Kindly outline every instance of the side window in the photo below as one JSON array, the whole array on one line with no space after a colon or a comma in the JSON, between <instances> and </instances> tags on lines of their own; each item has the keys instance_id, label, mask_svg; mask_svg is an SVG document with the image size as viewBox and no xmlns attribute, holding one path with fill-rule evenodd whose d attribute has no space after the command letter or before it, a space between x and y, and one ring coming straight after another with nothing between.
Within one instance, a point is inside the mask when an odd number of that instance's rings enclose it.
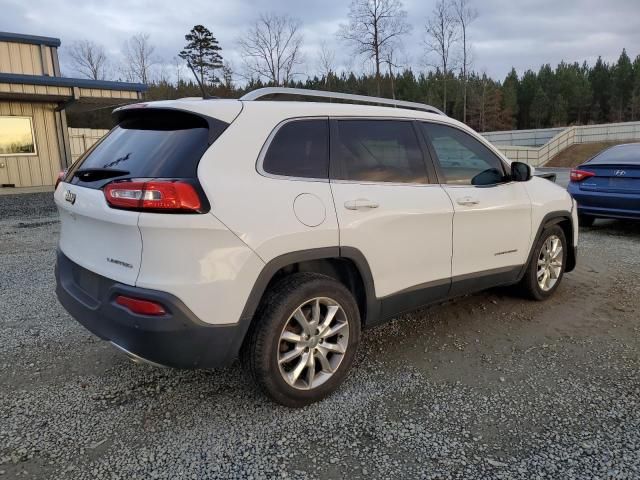
<instances>
[{"instance_id":1,"label":"side window","mask_svg":"<svg viewBox=\"0 0 640 480\"><path fill-rule=\"evenodd\" d=\"M395 120L337 120L337 135L332 153L331 179L371 182L415 183L428 183L426 168L421 149L412 122Z\"/></svg>"},{"instance_id":2,"label":"side window","mask_svg":"<svg viewBox=\"0 0 640 480\"><path fill-rule=\"evenodd\" d=\"M309 120L294 120L283 125L277 132L270 144L263 161L262 167L265 172L272 174L293 177L328 179L328 119L311 119Z\"/></svg>"},{"instance_id":3,"label":"side window","mask_svg":"<svg viewBox=\"0 0 640 480\"><path fill-rule=\"evenodd\" d=\"M489 185L503 182L507 179L502 161L484 145L469 135L456 128L443 125L422 122L421 125L426 136L430 141L435 151L447 184L472 185Z\"/></svg>"}]
</instances>

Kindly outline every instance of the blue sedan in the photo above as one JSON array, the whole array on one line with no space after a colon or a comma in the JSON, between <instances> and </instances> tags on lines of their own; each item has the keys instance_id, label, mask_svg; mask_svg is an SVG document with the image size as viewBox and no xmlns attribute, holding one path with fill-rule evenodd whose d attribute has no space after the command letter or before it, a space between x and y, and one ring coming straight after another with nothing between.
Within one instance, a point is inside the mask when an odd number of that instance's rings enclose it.
<instances>
[{"instance_id":1,"label":"blue sedan","mask_svg":"<svg viewBox=\"0 0 640 480\"><path fill-rule=\"evenodd\" d=\"M588 226L593 224L595 218L640 219L640 143L613 146L603 151L571 171L568 191L578 203L579 224Z\"/></svg>"}]
</instances>

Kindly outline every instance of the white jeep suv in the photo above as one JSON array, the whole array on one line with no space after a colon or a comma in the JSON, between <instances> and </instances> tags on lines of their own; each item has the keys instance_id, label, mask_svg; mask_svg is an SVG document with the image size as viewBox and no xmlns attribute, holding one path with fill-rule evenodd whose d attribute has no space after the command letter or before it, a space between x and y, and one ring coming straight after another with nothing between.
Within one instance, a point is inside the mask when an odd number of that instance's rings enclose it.
<instances>
[{"instance_id":1,"label":"white jeep suv","mask_svg":"<svg viewBox=\"0 0 640 480\"><path fill-rule=\"evenodd\" d=\"M62 222L56 270L58 300L87 329L137 359L160 365L185 368L209 368L227 364L239 356L262 389L276 401L289 406L302 406L323 398L340 386L353 362L363 329L377 325L406 311L441 300L500 285L518 284L532 299L543 300L556 291L564 273L575 267L578 235L577 212L568 192L551 182L534 176L526 163L508 162L494 146L463 124L426 105L368 97L302 90L269 88L255 91L238 100L189 99L136 104L115 110L117 126L63 174L54 194ZM331 98L340 102L256 101L280 94Z\"/></svg>"}]
</instances>

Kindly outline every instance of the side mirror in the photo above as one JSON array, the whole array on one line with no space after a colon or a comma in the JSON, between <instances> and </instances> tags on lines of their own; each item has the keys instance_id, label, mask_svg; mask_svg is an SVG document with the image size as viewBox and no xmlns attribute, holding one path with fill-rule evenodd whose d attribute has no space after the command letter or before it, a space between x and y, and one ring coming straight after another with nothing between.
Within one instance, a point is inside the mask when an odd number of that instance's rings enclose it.
<instances>
[{"instance_id":1,"label":"side mirror","mask_svg":"<svg viewBox=\"0 0 640 480\"><path fill-rule=\"evenodd\" d=\"M530 180L532 177L532 170L530 166L525 163L515 161L511 163L511 177L513 181L520 182L524 182Z\"/></svg>"}]
</instances>

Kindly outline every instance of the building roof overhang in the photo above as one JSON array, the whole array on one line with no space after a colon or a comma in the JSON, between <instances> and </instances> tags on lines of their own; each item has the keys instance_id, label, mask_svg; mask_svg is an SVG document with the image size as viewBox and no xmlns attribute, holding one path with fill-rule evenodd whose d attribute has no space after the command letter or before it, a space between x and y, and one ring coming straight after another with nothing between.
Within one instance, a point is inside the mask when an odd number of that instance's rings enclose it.
<instances>
[{"instance_id":1,"label":"building roof overhang","mask_svg":"<svg viewBox=\"0 0 640 480\"><path fill-rule=\"evenodd\" d=\"M17 43L41 45L45 45L53 47L58 47L62 44L59 38L24 34L6 32L0 32L0 41L12 42Z\"/></svg>"},{"instance_id":2,"label":"building roof overhang","mask_svg":"<svg viewBox=\"0 0 640 480\"><path fill-rule=\"evenodd\" d=\"M0 73L0 99L45 102L66 102L73 101L87 103L123 103L140 100L142 92L147 91L147 86L139 83L121 82L46 76L5 73Z\"/></svg>"}]
</instances>

